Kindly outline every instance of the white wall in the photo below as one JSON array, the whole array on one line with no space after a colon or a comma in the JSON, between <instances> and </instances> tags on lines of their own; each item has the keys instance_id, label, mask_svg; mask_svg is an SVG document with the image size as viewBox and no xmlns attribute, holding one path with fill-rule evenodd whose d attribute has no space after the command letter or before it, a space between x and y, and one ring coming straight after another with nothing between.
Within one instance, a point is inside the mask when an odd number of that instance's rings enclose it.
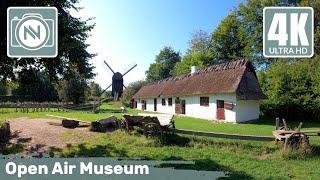
<instances>
[{"instance_id":1,"label":"white wall","mask_svg":"<svg viewBox=\"0 0 320 180\"><path fill-rule=\"evenodd\" d=\"M251 120L255 120L259 119L260 108L259 107L259 101L257 100L238 100L237 102L237 106L235 107L237 114L236 113L237 122L242 122Z\"/></svg>"},{"instance_id":2,"label":"white wall","mask_svg":"<svg viewBox=\"0 0 320 180\"><path fill-rule=\"evenodd\" d=\"M166 102L166 105L163 106L162 103L162 98L158 98L157 101L157 111L162 113L171 114L175 114L175 97L173 97L172 100L172 106L169 106L168 103L168 98L164 98Z\"/></svg>"},{"instance_id":3,"label":"white wall","mask_svg":"<svg viewBox=\"0 0 320 180\"><path fill-rule=\"evenodd\" d=\"M200 95L194 96L180 97L180 100L186 100L186 116L194 117L199 118L211 120L216 120L217 100L222 100L226 101L231 102L235 105L233 109L229 110L225 109L225 122L242 122L250 120L259 119L259 100L238 100L235 94L212 94L210 95ZM162 106L162 98L157 98L157 112L171 114L175 114L175 101L176 97L172 97L172 106L168 106L168 98L165 98L166 102L166 106ZM146 99L147 103L147 111L154 111L154 99ZM200 106L200 97L209 97L209 106ZM137 108L142 110L142 99L136 99L137 103Z\"/></svg>"},{"instance_id":4,"label":"white wall","mask_svg":"<svg viewBox=\"0 0 320 180\"><path fill-rule=\"evenodd\" d=\"M216 120L216 116L217 104L216 105L217 100L222 100L231 102L236 103L236 95L234 94L218 94L214 95L206 95L197 96L183 97L179 99L185 99L186 101L186 115L188 116L206 119L211 120ZM225 108L225 120L229 122L235 122L236 118L236 114L234 110L226 110ZM200 97L207 97L209 96L209 106L200 106Z\"/></svg>"}]
</instances>

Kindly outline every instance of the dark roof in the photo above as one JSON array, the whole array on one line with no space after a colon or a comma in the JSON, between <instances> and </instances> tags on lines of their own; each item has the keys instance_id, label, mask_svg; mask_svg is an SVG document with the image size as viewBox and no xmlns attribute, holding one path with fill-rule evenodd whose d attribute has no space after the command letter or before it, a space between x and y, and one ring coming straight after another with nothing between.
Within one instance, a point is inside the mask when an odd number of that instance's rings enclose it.
<instances>
[{"instance_id":1,"label":"dark roof","mask_svg":"<svg viewBox=\"0 0 320 180\"><path fill-rule=\"evenodd\" d=\"M240 99L250 100L267 99L266 95L262 91L259 85L255 71L250 61L244 60L240 60L214 65L198 71L192 74L190 73L164 79L151 84L146 85L141 88L132 98L145 98L168 97L176 97L196 95L205 94L228 93L236 93Z\"/></svg>"}]
</instances>

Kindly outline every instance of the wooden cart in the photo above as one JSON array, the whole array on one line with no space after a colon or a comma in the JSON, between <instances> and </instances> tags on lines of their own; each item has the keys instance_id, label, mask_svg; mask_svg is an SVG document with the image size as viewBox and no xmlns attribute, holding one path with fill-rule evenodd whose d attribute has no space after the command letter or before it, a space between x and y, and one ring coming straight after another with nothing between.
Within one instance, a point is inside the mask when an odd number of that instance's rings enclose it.
<instances>
[{"instance_id":1,"label":"wooden cart","mask_svg":"<svg viewBox=\"0 0 320 180\"><path fill-rule=\"evenodd\" d=\"M276 129L277 130L273 131L273 136L275 137L276 141L280 141L284 142L284 148L292 148L296 149L303 148L310 146L309 142L309 138L307 134L306 133L301 131L302 123L303 122L301 122L296 130L292 130L288 128L286 121L283 118L283 126L281 127L279 127L279 120L277 117L276 122Z\"/></svg>"}]
</instances>

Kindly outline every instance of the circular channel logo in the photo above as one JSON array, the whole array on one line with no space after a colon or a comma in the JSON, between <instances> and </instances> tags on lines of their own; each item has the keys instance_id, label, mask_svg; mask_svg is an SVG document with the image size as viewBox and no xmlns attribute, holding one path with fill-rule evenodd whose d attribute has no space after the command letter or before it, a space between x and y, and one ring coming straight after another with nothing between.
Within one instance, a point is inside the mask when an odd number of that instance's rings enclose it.
<instances>
[{"instance_id":1,"label":"circular channel logo","mask_svg":"<svg viewBox=\"0 0 320 180\"><path fill-rule=\"evenodd\" d=\"M15 30L16 38L19 44L24 48L30 50L37 50L45 46L49 39L50 34L49 27L45 20L38 16L34 16L30 16L24 17L17 25Z\"/></svg>"}]
</instances>

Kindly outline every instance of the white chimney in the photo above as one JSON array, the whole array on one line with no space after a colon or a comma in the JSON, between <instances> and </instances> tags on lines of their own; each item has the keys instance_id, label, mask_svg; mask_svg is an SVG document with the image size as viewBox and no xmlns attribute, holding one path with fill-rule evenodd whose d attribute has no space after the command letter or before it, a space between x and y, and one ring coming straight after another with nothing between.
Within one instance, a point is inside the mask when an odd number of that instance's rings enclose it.
<instances>
[{"instance_id":1,"label":"white chimney","mask_svg":"<svg viewBox=\"0 0 320 180\"><path fill-rule=\"evenodd\" d=\"M199 67L195 66L191 66L191 74L193 74L199 71Z\"/></svg>"}]
</instances>

